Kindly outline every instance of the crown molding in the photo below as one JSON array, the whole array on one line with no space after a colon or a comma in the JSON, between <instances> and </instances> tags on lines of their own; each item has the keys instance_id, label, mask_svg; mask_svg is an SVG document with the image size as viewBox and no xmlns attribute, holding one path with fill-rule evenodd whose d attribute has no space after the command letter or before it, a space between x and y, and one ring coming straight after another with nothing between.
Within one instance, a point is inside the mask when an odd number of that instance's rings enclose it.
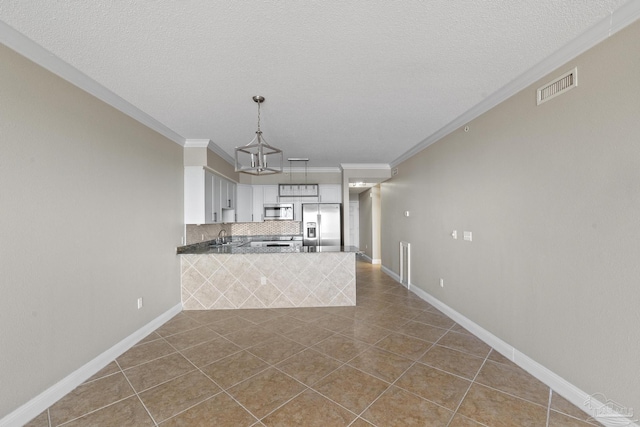
<instances>
[{"instance_id":1,"label":"crown molding","mask_svg":"<svg viewBox=\"0 0 640 427\"><path fill-rule=\"evenodd\" d=\"M181 146L184 146L185 139L180 135L94 80L71 65L56 56L46 49L17 31L4 22L0 20L0 42L21 55L102 101Z\"/></svg>"},{"instance_id":2,"label":"crown molding","mask_svg":"<svg viewBox=\"0 0 640 427\"><path fill-rule=\"evenodd\" d=\"M565 64L640 18L640 1L630 1L599 22L581 35L558 50L473 107L415 146L390 163L391 168L395 167L439 140L478 117Z\"/></svg>"},{"instance_id":3,"label":"crown molding","mask_svg":"<svg viewBox=\"0 0 640 427\"><path fill-rule=\"evenodd\" d=\"M391 170L391 166L388 164L382 163L340 163L340 170Z\"/></svg>"},{"instance_id":4,"label":"crown molding","mask_svg":"<svg viewBox=\"0 0 640 427\"><path fill-rule=\"evenodd\" d=\"M208 148L208 147L211 142L209 139L186 139L184 145L185 148Z\"/></svg>"},{"instance_id":5,"label":"crown molding","mask_svg":"<svg viewBox=\"0 0 640 427\"><path fill-rule=\"evenodd\" d=\"M283 167L283 173L306 173L304 172L311 173L341 173L341 169L338 167L307 167L306 169L303 167Z\"/></svg>"},{"instance_id":6,"label":"crown molding","mask_svg":"<svg viewBox=\"0 0 640 427\"><path fill-rule=\"evenodd\" d=\"M225 151L212 141L208 140L209 142L207 148L216 154L231 165L235 167L235 158L231 156L227 153Z\"/></svg>"}]
</instances>

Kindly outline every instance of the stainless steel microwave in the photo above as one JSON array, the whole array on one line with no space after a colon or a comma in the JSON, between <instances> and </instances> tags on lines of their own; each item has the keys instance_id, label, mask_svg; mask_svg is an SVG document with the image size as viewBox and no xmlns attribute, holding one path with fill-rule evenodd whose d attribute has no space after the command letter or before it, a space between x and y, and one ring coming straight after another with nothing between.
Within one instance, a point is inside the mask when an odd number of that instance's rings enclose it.
<instances>
[{"instance_id":1,"label":"stainless steel microwave","mask_svg":"<svg viewBox=\"0 0 640 427\"><path fill-rule=\"evenodd\" d=\"M264 220L294 220L294 211L293 204L264 204Z\"/></svg>"}]
</instances>

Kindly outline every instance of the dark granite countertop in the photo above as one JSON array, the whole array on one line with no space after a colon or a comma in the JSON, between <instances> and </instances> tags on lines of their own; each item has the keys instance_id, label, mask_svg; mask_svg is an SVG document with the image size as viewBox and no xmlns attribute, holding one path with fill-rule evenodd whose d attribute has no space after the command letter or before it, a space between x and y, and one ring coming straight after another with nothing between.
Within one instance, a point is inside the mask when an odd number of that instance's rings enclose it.
<instances>
[{"instance_id":1,"label":"dark granite countertop","mask_svg":"<svg viewBox=\"0 0 640 427\"><path fill-rule=\"evenodd\" d=\"M260 236L260 238L253 238L245 240L237 239L224 244L218 244L214 241L201 242L189 245L183 246L177 248L177 254L252 254L275 253L297 253L340 252L357 252L358 248L351 246L322 246L318 247L310 246L290 246L268 247L253 247L249 244L252 241L288 240L286 239L279 239L275 236Z\"/></svg>"}]
</instances>

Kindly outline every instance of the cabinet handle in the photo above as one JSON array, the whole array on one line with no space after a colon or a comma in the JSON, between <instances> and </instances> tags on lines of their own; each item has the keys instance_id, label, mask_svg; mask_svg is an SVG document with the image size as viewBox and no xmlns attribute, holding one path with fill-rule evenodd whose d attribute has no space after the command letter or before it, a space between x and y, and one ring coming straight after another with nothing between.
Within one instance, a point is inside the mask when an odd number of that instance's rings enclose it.
<instances>
[{"instance_id":1,"label":"cabinet handle","mask_svg":"<svg viewBox=\"0 0 640 427\"><path fill-rule=\"evenodd\" d=\"M231 205L231 199L228 199L228 202L227 207L229 207L230 209Z\"/></svg>"},{"instance_id":2,"label":"cabinet handle","mask_svg":"<svg viewBox=\"0 0 640 427\"><path fill-rule=\"evenodd\" d=\"M214 212L214 222L217 222L217 212Z\"/></svg>"}]
</instances>

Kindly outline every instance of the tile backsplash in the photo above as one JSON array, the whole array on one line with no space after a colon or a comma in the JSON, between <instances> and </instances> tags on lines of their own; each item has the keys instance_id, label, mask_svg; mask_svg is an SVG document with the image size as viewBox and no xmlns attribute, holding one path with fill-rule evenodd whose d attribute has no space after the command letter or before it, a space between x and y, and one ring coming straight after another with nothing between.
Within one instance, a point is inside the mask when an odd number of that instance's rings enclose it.
<instances>
[{"instance_id":1,"label":"tile backsplash","mask_svg":"<svg viewBox=\"0 0 640 427\"><path fill-rule=\"evenodd\" d=\"M228 236L278 235L302 235L301 221L263 221L265 222L247 223L204 224L200 225L187 224L186 229L186 244L199 243L197 242L212 240L218 237L220 230L224 229Z\"/></svg>"}]
</instances>

